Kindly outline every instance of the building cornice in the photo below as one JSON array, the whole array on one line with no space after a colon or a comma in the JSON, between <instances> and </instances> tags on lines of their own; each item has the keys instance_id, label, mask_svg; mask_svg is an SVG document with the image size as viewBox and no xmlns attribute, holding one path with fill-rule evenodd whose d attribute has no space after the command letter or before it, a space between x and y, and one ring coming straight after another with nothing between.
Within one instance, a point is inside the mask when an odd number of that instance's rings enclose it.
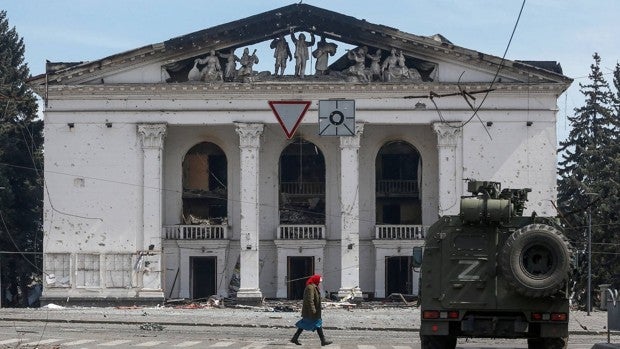
<instances>
[{"instance_id":1,"label":"building cornice","mask_svg":"<svg viewBox=\"0 0 620 349\"><path fill-rule=\"evenodd\" d=\"M444 94L459 93L464 90L470 93L482 93L489 88L489 83L446 84L442 83L421 83L417 84L385 83L354 84L348 83L314 83L305 81L300 83L228 83L128 84L78 85L58 85L38 86L35 92L41 96L56 99L102 99L139 99L143 98L164 100L169 99L226 99L240 97L247 99L291 99L302 98L306 94L320 95L325 94L327 98L388 98L392 97L419 98L429 96L431 91L440 95ZM569 84L547 83L532 84L510 83L494 83L492 93L511 94L519 93L562 94Z\"/></svg>"}]
</instances>

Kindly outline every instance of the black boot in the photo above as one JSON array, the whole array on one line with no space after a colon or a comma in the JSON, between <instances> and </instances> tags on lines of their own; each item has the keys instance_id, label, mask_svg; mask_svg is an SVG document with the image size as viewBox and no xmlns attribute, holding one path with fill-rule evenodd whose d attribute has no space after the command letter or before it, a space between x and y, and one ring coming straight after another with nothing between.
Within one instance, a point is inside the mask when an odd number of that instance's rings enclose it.
<instances>
[{"instance_id":1,"label":"black boot","mask_svg":"<svg viewBox=\"0 0 620 349\"><path fill-rule=\"evenodd\" d=\"M298 339L300 335L303 331L303 329L299 328L298 328L296 332L290 341L291 342L297 345L301 345L301 344L298 340Z\"/></svg>"},{"instance_id":2,"label":"black boot","mask_svg":"<svg viewBox=\"0 0 620 349\"><path fill-rule=\"evenodd\" d=\"M321 341L321 346L325 346L334 343L331 341L326 340L326 339L323 332L322 328L318 328L317 331L318 334Z\"/></svg>"}]
</instances>

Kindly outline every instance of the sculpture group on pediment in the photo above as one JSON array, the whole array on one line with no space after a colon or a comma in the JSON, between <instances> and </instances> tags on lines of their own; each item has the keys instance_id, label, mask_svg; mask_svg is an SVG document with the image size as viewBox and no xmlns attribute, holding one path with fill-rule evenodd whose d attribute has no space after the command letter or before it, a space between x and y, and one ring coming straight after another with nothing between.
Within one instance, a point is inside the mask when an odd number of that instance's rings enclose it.
<instances>
[{"instance_id":1,"label":"sculpture group on pediment","mask_svg":"<svg viewBox=\"0 0 620 349\"><path fill-rule=\"evenodd\" d=\"M362 46L346 51L345 55L330 66L329 59L337 53L338 45L334 42L328 42L323 34L317 43L313 32L309 34L310 41L304 33L296 34L293 28L289 30L294 52L289 45L284 33L280 33L270 42L269 47L272 51L275 61L273 75L270 71L256 72L253 67L260 62L255 48L251 54L248 47L244 48L241 57L235 56L235 49L231 48L227 53L211 50L206 56L195 58L191 66L185 61L166 66L167 73L175 72L174 77L168 75L167 81L186 81L184 76L179 77L178 73L186 72L187 81L222 82L242 82L263 81L275 78L288 80L306 78L306 66L311 57L315 59L315 69L314 78L329 81L346 81L354 83L424 81L434 81L436 64L405 56L402 50L391 48L389 56L381 49ZM294 75L285 75L287 64L295 58ZM316 42L316 49L311 50Z\"/></svg>"},{"instance_id":2,"label":"sculpture group on pediment","mask_svg":"<svg viewBox=\"0 0 620 349\"><path fill-rule=\"evenodd\" d=\"M396 52L396 49L392 49L390 56L385 59L383 63L381 68L382 72L382 77L383 81L388 82L396 80L408 80L423 81L417 69L413 68L407 68L405 61L405 57L401 51Z\"/></svg>"}]
</instances>

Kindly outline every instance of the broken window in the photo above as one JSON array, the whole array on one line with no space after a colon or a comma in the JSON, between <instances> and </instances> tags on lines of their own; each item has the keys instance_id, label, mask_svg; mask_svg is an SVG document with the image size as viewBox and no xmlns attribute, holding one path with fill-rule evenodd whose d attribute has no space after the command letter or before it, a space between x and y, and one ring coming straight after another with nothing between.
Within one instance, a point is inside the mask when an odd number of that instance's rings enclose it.
<instances>
[{"instance_id":1,"label":"broken window","mask_svg":"<svg viewBox=\"0 0 620 349\"><path fill-rule=\"evenodd\" d=\"M81 287L100 287L100 254L78 254L76 264L76 286Z\"/></svg>"},{"instance_id":2,"label":"broken window","mask_svg":"<svg viewBox=\"0 0 620 349\"><path fill-rule=\"evenodd\" d=\"M131 287L132 259L132 254L108 254L105 256L106 286L108 288L127 288Z\"/></svg>"},{"instance_id":3,"label":"broken window","mask_svg":"<svg viewBox=\"0 0 620 349\"><path fill-rule=\"evenodd\" d=\"M419 152L409 143L402 141L393 141L383 145L376 158L376 218L377 224L421 224L420 178L421 160Z\"/></svg>"},{"instance_id":4,"label":"broken window","mask_svg":"<svg viewBox=\"0 0 620 349\"><path fill-rule=\"evenodd\" d=\"M49 253L45 255L45 265L46 287L70 287L70 254L66 253Z\"/></svg>"},{"instance_id":5,"label":"broken window","mask_svg":"<svg viewBox=\"0 0 620 349\"><path fill-rule=\"evenodd\" d=\"M280 224L325 224L325 162L322 153L316 145L301 138L296 138L283 150L280 157L279 176L279 186L280 194L279 198Z\"/></svg>"},{"instance_id":6,"label":"broken window","mask_svg":"<svg viewBox=\"0 0 620 349\"><path fill-rule=\"evenodd\" d=\"M187 153L183 161L183 214L184 224L222 224L227 218L227 160L225 154L219 146L209 142L203 142L191 148Z\"/></svg>"}]
</instances>

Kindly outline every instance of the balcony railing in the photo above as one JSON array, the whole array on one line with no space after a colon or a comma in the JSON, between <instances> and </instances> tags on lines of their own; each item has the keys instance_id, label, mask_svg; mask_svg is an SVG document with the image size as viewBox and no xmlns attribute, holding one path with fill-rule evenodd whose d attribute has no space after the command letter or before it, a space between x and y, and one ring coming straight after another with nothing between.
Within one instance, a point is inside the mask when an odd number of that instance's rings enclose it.
<instances>
[{"instance_id":1,"label":"balcony railing","mask_svg":"<svg viewBox=\"0 0 620 349\"><path fill-rule=\"evenodd\" d=\"M376 192L386 194L406 194L413 195L418 194L419 190L417 180L377 180L376 187Z\"/></svg>"},{"instance_id":2,"label":"balcony railing","mask_svg":"<svg viewBox=\"0 0 620 349\"><path fill-rule=\"evenodd\" d=\"M325 193L325 182L280 182L280 189L281 193L293 195L321 195Z\"/></svg>"},{"instance_id":3,"label":"balcony railing","mask_svg":"<svg viewBox=\"0 0 620 349\"><path fill-rule=\"evenodd\" d=\"M176 240L220 240L227 239L228 231L228 227L225 225L177 225L165 226L163 227L165 239Z\"/></svg>"},{"instance_id":4,"label":"balcony railing","mask_svg":"<svg viewBox=\"0 0 620 349\"><path fill-rule=\"evenodd\" d=\"M297 240L302 239L324 239L325 235L325 225L280 225L278 228L277 238L280 239Z\"/></svg>"},{"instance_id":5,"label":"balcony railing","mask_svg":"<svg viewBox=\"0 0 620 349\"><path fill-rule=\"evenodd\" d=\"M424 239L427 227L420 225L376 225L375 230L376 235L375 239L409 240Z\"/></svg>"}]
</instances>

